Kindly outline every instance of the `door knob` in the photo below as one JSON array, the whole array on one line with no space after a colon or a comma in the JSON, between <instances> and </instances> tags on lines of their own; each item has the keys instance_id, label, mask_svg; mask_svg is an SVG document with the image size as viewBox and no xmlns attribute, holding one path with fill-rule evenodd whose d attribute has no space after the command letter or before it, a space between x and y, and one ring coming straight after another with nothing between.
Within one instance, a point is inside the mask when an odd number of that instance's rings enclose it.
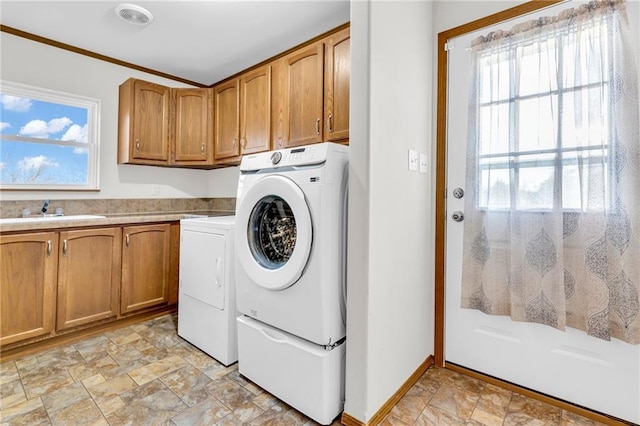
<instances>
[{"instance_id":1,"label":"door knob","mask_svg":"<svg viewBox=\"0 0 640 426\"><path fill-rule=\"evenodd\" d=\"M451 217L453 221L458 222L462 222L464 219L464 215L462 211L456 211L452 213Z\"/></svg>"}]
</instances>

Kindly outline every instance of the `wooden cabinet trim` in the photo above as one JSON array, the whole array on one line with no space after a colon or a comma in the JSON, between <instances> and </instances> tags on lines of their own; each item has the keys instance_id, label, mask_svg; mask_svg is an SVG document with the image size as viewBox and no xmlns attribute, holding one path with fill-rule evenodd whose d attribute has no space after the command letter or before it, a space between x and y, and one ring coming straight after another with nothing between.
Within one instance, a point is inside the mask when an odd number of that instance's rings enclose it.
<instances>
[{"instance_id":1,"label":"wooden cabinet trim","mask_svg":"<svg viewBox=\"0 0 640 426\"><path fill-rule=\"evenodd\" d=\"M224 79L210 85L209 87L213 87L238 78L242 75L255 69L270 64L277 62L290 54L300 50L319 41L323 41L332 35L350 27L350 22L345 23L301 43L277 54L244 70L238 72Z\"/></svg>"}]
</instances>

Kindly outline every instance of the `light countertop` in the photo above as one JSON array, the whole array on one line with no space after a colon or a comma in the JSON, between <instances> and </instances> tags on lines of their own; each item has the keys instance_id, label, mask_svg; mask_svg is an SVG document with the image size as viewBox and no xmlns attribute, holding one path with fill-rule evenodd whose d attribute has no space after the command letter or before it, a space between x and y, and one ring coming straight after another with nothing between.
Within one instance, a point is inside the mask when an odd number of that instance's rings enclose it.
<instances>
[{"instance_id":1,"label":"light countertop","mask_svg":"<svg viewBox=\"0 0 640 426\"><path fill-rule=\"evenodd\" d=\"M184 211L180 212L160 212L156 213L150 212L101 215L106 217L86 219L50 220L44 219L33 221L27 221L20 223L0 223L0 233L48 230L75 228L80 228L115 225L114 226L164 222L173 222L190 217L207 216L225 216L234 215L234 211Z\"/></svg>"}]
</instances>

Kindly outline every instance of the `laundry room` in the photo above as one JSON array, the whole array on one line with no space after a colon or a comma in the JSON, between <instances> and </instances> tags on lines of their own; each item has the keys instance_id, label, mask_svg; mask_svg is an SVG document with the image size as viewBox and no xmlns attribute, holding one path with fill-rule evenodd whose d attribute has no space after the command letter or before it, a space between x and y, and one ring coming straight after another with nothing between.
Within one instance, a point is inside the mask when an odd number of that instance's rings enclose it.
<instances>
[{"instance_id":1,"label":"laundry room","mask_svg":"<svg viewBox=\"0 0 640 426\"><path fill-rule=\"evenodd\" d=\"M460 38L467 27L475 31L539 11L539 1L335 1L249 2L215 1L76 2L3 0L0 6L1 143L0 154L0 424L165 424L186 425L293 424L396 425L468 423L640 424L639 409L601 407L599 401L574 400L558 386L540 388L448 359L446 330L444 226L457 226L445 202L443 174L442 124L462 124L440 102L451 89L441 84L448 71L443 37ZM558 340L551 356L564 356L609 369L609 342L582 352ZM610 1L627 12L633 57L639 62L640 1ZM619 393L640 398L640 361ZM586 2L553 0L552 16ZM640 360L638 345L622 342L625 359ZM479 332L485 338L511 340L488 326Z\"/></svg>"}]
</instances>

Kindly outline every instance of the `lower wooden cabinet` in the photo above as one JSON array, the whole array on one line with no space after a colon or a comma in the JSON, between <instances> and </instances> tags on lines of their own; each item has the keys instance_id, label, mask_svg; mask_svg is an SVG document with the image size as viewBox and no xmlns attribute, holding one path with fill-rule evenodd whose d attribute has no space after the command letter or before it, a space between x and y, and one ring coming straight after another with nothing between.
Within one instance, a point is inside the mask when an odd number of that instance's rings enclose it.
<instances>
[{"instance_id":1,"label":"lower wooden cabinet","mask_svg":"<svg viewBox=\"0 0 640 426\"><path fill-rule=\"evenodd\" d=\"M57 256L58 234L54 232L45 232L15 235L0 235L0 346L49 334L54 330L56 284L58 261Z\"/></svg>"},{"instance_id":2,"label":"lower wooden cabinet","mask_svg":"<svg viewBox=\"0 0 640 426\"><path fill-rule=\"evenodd\" d=\"M21 348L35 342L71 332L76 333L89 332L93 326L123 318L160 311L177 303L178 294L180 222L165 223L68 230L0 235L0 348L2 352Z\"/></svg>"},{"instance_id":3,"label":"lower wooden cabinet","mask_svg":"<svg viewBox=\"0 0 640 426\"><path fill-rule=\"evenodd\" d=\"M123 228L121 297L120 302L120 314L126 314L138 310L168 303L168 299L170 260L171 236L170 224L156 224L154 225L137 225Z\"/></svg>"},{"instance_id":4,"label":"lower wooden cabinet","mask_svg":"<svg viewBox=\"0 0 640 426\"><path fill-rule=\"evenodd\" d=\"M99 320L118 316L118 298L120 283L121 257L121 227L81 230L76 230L60 232L57 310L57 330L62 330Z\"/></svg>"}]
</instances>

